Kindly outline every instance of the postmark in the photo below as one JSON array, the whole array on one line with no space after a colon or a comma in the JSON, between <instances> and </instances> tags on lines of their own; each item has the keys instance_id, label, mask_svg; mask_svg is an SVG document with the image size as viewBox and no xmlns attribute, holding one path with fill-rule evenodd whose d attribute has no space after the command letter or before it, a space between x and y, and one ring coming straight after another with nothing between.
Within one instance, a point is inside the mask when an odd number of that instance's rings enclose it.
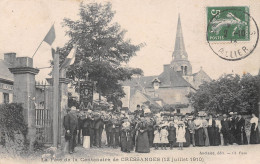
<instances>
[{"instance_id":1,"label":"postmark","mask_svg":"<svg viewBox=\"0 0 260 164\"><path fill-rule=\"evenodd\" d=\"M207 7L207 41L209 45L213 52L221 58L230 61L235 61L243 59L250 55L254 50L257 45L259 36L259 30L256 22L253 17L249 13L249 7L244 6L240 6L236 7Z\"/></svg>"}]
</instances>

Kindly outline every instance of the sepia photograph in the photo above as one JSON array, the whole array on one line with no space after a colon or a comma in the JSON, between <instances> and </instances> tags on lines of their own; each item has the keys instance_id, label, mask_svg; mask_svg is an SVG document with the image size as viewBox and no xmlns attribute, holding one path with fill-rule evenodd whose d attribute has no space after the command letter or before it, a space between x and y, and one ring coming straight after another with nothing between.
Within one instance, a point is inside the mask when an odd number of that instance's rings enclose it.
<instances>
[{"instance_id":1,"label":"sepia photograph","mask_svg":"<svg viewBox=\"0 0 260 164\"><path fill-rule=\"evenodd\" d=\"M259 0L131 0L0 0L0 164L89 163L97 164L116 163L128 164L143 163L156 164L160 163L197 164L260 164L260 140L259 121L260 111L260 48L259 44L260 4Z\"/></svg>"}]
</instances>

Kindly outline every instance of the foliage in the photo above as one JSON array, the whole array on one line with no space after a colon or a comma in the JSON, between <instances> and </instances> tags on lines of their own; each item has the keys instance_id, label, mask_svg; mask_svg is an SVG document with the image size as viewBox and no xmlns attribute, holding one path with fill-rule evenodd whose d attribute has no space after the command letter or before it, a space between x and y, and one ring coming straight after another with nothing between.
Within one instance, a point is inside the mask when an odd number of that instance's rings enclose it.
<instances>
[{"instance_id":1,"label":"foliage","mask_svg":"<svg viewBox=\"0 0 260 164\"><path fill-rule=\"evenodd\" d=\"M260 75L256 76L253 76L249 74L247 74L243 76L240 82L241 88L241 90L239 94L241 102L242 102L241 105L244 109L250 113L255 113L258 115L259 115L258 110L258 103L260 100Z\"/></svg>"},{"instance_id":2,"label":"foliage","mask_svg":"<svg viewBox=\"0 0 260 164\"><path fill-rule=\"evenodd\" d=\"M260 86L259 88L260 80L259 75L255 76L248 74L242 76L242 78L238 75L233 75L227 74L229 75L225 75L217 80L214 80L210 82L203 83L195 93L189 93L188 97L196 111L206 110L207 111L220 113L218 112L226 113L231 111L242 112L246 112L250 113L255 112L257 113L257 105L259 98L259 92Z\"/></svg>"},{"instance_id":3,"label":"foliage","mask_svg":"<svg viewBox=\"0 0 260 164\"><path fill-rule=\"evenodd\" d=\"M147 105L151 112L154 113L159 113L162 109L159 105L155 105L151 103L149 102L151 101L147 101L143 103L143 104Z\"/></svg>"},{"instance_id":4,"label":"foliage","mask_svg":"<svg viewBox=\"0 0 260 164\"><path fill-rule=\"evenodd\" d=\"M23 116L23 108L21 104L13 103L9 104L4 104L0 105L0 130L2 133L1 139L5 141L1 141L8 152L13 154L14 155L18 153L21 153L25 148L26 150L27 142L27 137L26 139L28 129Z\"/></svg>"},{"instance_id":5,"label":"foliage","mask_svg":"<svg viewBox=\"0 0 260 164\"><path fill-rule=\"evenodd\" d=\"M163 107L164 110L167 111L173 111L177 109L186 108L190 105L188 104L165 104Z\"/></svg>"},{"instance_id":6,"label":"foliage","mask_svg":"<svg viewBox=\"0 0 260 164\"><path fill-rule=\"evenodd\" d=\"M136 55L136 52L139 51L143 44L135 45L131 43L130 39L124 39L126 31L121 29L120 24L112 22L115 13L112 9L111 3L100 4L98 3L92 3L88 4L80 3L79 20L64 19L63 27L69 28L66 33L70 38L67 44L63 47L59 48L61 63L63 61L75 44L77 45L76 58L74 64L69 67L66 76L74 80L79 79L84 79L89 78L89 80L96 81L96 89L99 94L114 102L125 95L122 89L120 82L130 79L135 74L141 74L143 73L141 69L122 66L124 63L128 63L131 58Z\"/></svg>"}]
</instances>

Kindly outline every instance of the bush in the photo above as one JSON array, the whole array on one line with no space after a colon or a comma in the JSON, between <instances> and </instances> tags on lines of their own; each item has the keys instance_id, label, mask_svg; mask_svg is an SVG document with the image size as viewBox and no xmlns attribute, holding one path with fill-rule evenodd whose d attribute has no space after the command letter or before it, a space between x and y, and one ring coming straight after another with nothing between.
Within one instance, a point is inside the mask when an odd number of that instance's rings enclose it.
<instances>
[{"instance_id":1,"label":"bush","mask_svg":"<svg viewBox=\"0 0 260 164\"><path fill-rule=\"evenodd\" d=\"M13 103L9 104L4 104L0 105L0 123L1 139L1 143L8 153L12 153L9 155L14 155L14 156L18 155L27 148L28 144L27 143L27 139L26 137L28 129L26 124L24 120L23 112L23 108L21 104Z\"/></svg>"}]
</instances>

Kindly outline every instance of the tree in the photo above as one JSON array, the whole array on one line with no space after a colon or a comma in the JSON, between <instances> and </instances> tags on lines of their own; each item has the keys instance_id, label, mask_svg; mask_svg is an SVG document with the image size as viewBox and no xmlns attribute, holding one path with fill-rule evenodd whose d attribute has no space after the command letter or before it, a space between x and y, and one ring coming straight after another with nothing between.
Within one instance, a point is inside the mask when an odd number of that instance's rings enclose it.
<instances>
[{"instance_id":1,"label":"tree","mask_svg":"<svg viewBox=\"0 0 260 164\"><path fill-rule=\"evenodd\" d=\"M241 105L245 111L247 111L250 113L256 113L258 116L259 114L258 107L258 103L260 99L260 92L259 94L260 88L260 75L254 76L253 76L249 74L245 74L242 78L240 83L241 87L241 90L239 95L242 102Z\"/></svg>"},{"instance_id":2,"label":"tree","mask_svg":"<svg viewBox=\"0 0 260 164\"><path fill-rule=\"evenodd\" d=\"M161 107L158 105L153 104L149 101L144 102L143 104L148 106L148 107L152 113L160 113L158 112L162 111L162 107Z\"/></svg>"},{"instance_id":3,"label":"tree","mask_svg":"<svg viewBox=\"0 0 260 164\"><path fill-rule=\"evenodd\" d=\"M259 86L260 80L259 76L253 76L249 74L243 76L241 79L239 75L230 75L230 74L222 77L217 80L213 80L212 82L208 82L201 85L198 90L194 93L190 93L188 96L189 99L196 111L206 110L206 111L218 113L220 112L225 113L232 111L240 112L244 112L251 113L257 111L257 105L259 98Z\"/></svg>"},{"instance_id":4,"label":"tree","mask_svg":"<svg viewBox=\"0 0 260 164\"><path fill-rule=\"evenodd\" d=\"M65 46L59 49L61 62L63 62L64 59L75 44L77 45L76 58L74 64L67 70L67 77L74 79L86 79L87 77L91 80L96 82L96 89L100 96L104 96L114 102L125 95L122 88L120 81L124 81L131 78L133 74L143 74L142 70L137 68L131 68L122 66L123 63L127 63L140 49L144 44L135 45L131 43L130 39L124 39L126 31L121 29L120 24L112 22L115 13L112 9L111 3L100 4L96 3L92 3L88 4L80 3L79 16L79 20L73 20L66 18L64 19L63 26L68 28L66 34L71 38Z\"/></svg>"}]
</instances>

